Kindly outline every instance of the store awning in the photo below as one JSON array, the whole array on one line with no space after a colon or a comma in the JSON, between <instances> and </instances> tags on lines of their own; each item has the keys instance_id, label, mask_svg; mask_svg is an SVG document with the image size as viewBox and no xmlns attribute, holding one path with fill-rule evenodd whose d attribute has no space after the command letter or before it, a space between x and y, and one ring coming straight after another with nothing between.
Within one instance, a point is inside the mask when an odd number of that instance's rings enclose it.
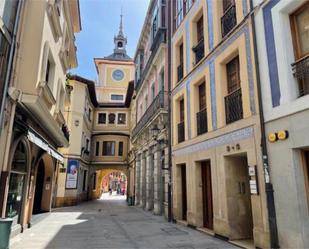
<instances>
[{"instance_id":1,"label":"store awning","mask_svg":"<svg viewBox=\"0 0 309 249\"><path fill-rule=\"evenodd\" d=\"M33 132L29 130L27 136L29 140L30 141L35 144L39 147L44 150L50 155L62 163L64 162L64 159L62 155L53 148L45 141Z\"/></svg>"}]
</instances>

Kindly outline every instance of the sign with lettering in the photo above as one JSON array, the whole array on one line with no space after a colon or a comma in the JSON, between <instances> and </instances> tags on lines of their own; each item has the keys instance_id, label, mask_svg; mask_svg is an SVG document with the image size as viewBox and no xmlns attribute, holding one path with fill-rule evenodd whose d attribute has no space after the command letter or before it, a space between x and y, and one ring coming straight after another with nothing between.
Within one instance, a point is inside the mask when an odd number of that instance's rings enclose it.
<instances>
[{"instance_id":1,"label":"sign with lettering","mask_svg":"<svg viewBox=\"0 0 309 249\"><path fill-rule=\"evenodd\" d=\"M78 160L74 160L70 159L68 160L67 169L66 184L66 188L69 189L76 189L77 187L78 172L79 166L79 162Z\"/></svg>"}]
</instances>

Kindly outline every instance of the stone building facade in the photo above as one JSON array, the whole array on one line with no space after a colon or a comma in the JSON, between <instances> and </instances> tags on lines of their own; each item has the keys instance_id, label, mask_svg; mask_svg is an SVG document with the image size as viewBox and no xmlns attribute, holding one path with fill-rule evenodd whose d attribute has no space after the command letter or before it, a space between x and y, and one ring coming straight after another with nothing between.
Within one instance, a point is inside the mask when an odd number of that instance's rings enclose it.
<instances>
[{"instance_id":1,"label":"stone building facade","mask_svg":"<svg viewBox=\"0 0 309 249\"><path fill-rule=\"evenodd\" d=\"M309 199L309 156L308 152L309 146L309 57L309 1L302 0L296 1L289 0L285 1L254 1L259 8L255 16L256 35L259 63L260 76L262 84L262 98L265 126L265 134L268 139L267 146L270 171L270 177L273 183L277 221L279 244L281 248L304 248L309 246L309 225L308 221Z\"/></svg>"},{"instance_id":2,"label":"stone building facade","mask_svg":"<svg viewBox=\"0 0 309 249\"><path fill-rule=\"evenodd\" d=\"M70 104L70 88L66 83L66 74L68 70L77 66L76 51L74 33L81 31L79 5L78 0L68 1L27 1L4 1L5 7L17 4L10 10L18 10L19 26L14 38L17 45L12 64L12 69L5 100L4 107L3 125L1 131L1 142L0 146L2 167L1 172L0 211L1 217L8 217L13 218L13 234L31 226L33 220L33 216L41 212L50 211L54 200L55 174L57 168L64 160L63 156L58 152L58 148L69 146L69 133L64 115L65 107ZM7 11L4 16L11 13Z\"/></svg>"},{"instance_id":3,"label":"stone building facade","mask_svg":"<svg viewBox=\"0 0 309 249\"><path fill-rule=\"evenodd\" d=\"M260 248L270 248L270 239L264 174L260 144L261 137L255 65L253 36L250 4L248 0L208 1L181 1L174 1L172 9L173 16L172 57L172 128L173 140L172 153L173 215L177 221L225 238L234 243L238 243L242 241Z\"/></svg>"},{"instance_id":4,"label":"stone building facade","mask_svg":"<svg viewBox=\"0 0 309 249\"><path fill-rule=\"evenodd\" d=\"M159 215L164 214L167 216L167 210L168 206L167 199L168 165L168 81L168 77L167 42L167 7L165 1L155 0L151 0L149 6L135 56L135 102L136 124L133 124L131 136L132 147L135 154L135 204L138 205Z\"/></svg>"}]
</instances>

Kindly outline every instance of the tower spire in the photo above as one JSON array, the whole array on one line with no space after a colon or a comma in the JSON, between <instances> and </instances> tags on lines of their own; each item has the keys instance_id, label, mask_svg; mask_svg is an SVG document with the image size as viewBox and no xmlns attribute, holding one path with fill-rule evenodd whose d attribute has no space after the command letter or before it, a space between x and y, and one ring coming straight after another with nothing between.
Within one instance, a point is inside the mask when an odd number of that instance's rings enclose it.
<instances>
[{"instance_id":1,"label":"tower spire","mask_svg":"<svg viewBox=\"0 0 309 249\"><path fill-rule=\"evenodd\" d=\"M123 37L123 18L122 7L121 7L120 22L119 31L119 35L122 35Z\"/></svg>"}]
</instances>

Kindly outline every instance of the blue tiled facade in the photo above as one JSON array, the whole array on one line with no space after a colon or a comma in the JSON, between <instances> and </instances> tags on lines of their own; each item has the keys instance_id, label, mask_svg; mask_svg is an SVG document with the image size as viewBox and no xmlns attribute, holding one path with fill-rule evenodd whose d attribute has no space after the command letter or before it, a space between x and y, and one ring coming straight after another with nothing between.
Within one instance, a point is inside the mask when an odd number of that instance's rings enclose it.
<instances>
[{"instance_id":1,"label":"blue tiled facade","mask_svg":"<svg viewBox=\"0 0 309 249\"><path fill-rule=\"evenodd\" d=\"M272 102L272 106L275 107L280 105L280 99L281 95L279 82L278 71L276 52L276 50L274 38L274 34L272 18L271 9L281 0L271 0L263 9L264 28L265 32L265 38L267 53L268 66L269 70L270 83Z\"/></svg>"}]
</instances>

